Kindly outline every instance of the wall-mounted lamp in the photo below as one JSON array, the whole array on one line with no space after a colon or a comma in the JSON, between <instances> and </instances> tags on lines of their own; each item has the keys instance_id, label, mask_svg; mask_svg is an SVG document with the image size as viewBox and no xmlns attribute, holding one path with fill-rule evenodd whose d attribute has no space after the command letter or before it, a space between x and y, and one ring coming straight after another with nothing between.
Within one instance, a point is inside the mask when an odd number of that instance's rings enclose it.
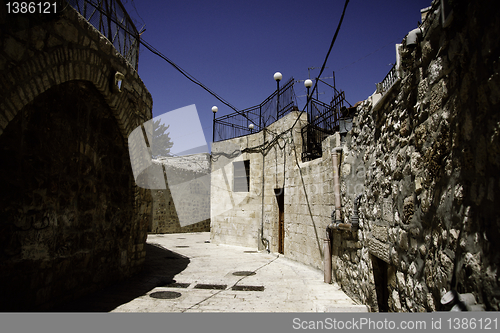
<instances>
[{"instance_id":1,"label":"wall-mounted lamp","mask_svg":"<svg viewBox=\"0 0 500 333\"><path fill-rule=\"evenodd\" d=\"M125 79L125 75L120 72L117 71L114 76L114 78L113 91L117 93L121 93L121 89L123 80Z\"/></svg>"}]
</instances>

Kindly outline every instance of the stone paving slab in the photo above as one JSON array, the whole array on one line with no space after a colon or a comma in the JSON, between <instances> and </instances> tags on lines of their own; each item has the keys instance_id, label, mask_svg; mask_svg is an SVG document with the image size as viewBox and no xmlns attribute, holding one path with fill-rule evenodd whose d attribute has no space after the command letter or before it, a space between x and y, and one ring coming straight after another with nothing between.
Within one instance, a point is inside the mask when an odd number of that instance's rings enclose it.
<instances>
[{"instance_id":1,"label":"stone paving slab","mask_svg":"<svg viewBox=\"0 0 500 333\"><path fill-rule=\"evenodd\" d=\"M186 268L173 277L174 282L189 284L187 288L170 287L166 285L153 288L144 295L115 308L112 312L133 312L146 310L152 312L333 312L366 312L368 307L354 303L336 284L324 284L323 279L323 272L275 254L270 254L245 247L211 244L209 232L200 233L148 235L148 243L170 250L189 260ZM174 299L156 299L148 295L160 291L171 291L180 293L181 297ZM196 284L226 285L225 290L197 289ZM261 291L231 290L235 286L260 287ZM241 271L256 273L249 276L236 276L232 274ZM168 260L177 260L168 258L164 265L168 265Z\"/></svg>"},{"instance_id":2,"label":"stone paving slab","mask_svg":"<svg viewBox=\"0 0 500 333\"><path fill-rule=\"evenodd\" d=\"M324 284L323 279L323 272L273 253L259 252L255 249L235 246L211 244L209 231L198 233L166 234L148 235L146 248L147 256L143 271L135 277L92 295L63 306L59 311L80 312L368 312L367 306L357 304L342 291L337 284ZM150 296L159 292L167 293L160 296L180 296L176 298L159 299ZM198 284L214 285L219 288L224 285L224 289L199 289ZM245 271L253 274L248 276L237 276L232 273ZM232 287L248 289L233 291Z\"/></svg>"}]
</instances>

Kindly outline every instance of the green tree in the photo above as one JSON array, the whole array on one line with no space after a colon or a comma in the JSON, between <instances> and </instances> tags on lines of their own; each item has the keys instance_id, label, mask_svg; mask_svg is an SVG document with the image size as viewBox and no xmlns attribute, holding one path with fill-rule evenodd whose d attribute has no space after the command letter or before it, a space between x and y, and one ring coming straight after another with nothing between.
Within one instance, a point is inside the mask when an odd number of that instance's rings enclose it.
<instances>
[{"instance_id":1,"label":"green tree","mask_svg":"<svg viewBox=\"0 0 500 333\"><path fill-rule=\"evenodd\" d=\"M156 120L158 121L153 121L153 135L152 156L153 158L170 156L170 150L174 144L171 140L169 136L169 132L165 133L167 129L168 129L170 125L166 125L162 123L160 119Z\"/></svg>"}]
</instances>

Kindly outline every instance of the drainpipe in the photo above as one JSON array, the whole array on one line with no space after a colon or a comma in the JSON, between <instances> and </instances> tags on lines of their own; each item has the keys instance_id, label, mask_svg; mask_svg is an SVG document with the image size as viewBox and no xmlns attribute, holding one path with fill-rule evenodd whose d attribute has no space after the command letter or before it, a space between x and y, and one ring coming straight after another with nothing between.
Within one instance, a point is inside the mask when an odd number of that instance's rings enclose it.
<instances>
[{"instance_id":1,"label":"drainpipe","mask_svg":"<svg viewBox=\"0 0 500 333\"><path fill-rule=\"evenodd\" d=\"M341 220L341 213L340 211L341 207L340 192L339 173L338 152L342 151L342 147L334 147L331 152L333 165L333 179L334 187L335 205L335 209L332 213L331 218L331 222L326 228L326 237L324 240L324 283L331 283L332 277L332 257L331 253L332 239L331 231L336 225L340 224ZM334 221L334 213L335 215L335 224Z\"/></svg>"},{"instance_id":2,"label":"drainpipe","mask_svg":"<svg viewBox=\"0 0 500 333\"><path fill-rule=\"evenodd\" d=\"M360 204L360 200L363 194L361 193L356 196L354 200L354 205L350 223L342 223L335 221L336 210L332 211L331 218L331 222L326 228L326 237L324 240L324 283L331 283L332 279L332 256L331 249L333 241L332 236L332 230L357 231L359 227L359 222L358 209Z\"/></svg>"},{"instance_id":3,"label":"drainpipe","mask_svg":"<svg viewBox=\"0 0 500 333\"><path fill-rule=\"evenodd\" d=\"M336 147L332 149L332 157L334 176L333 180L334 182L335 209L331 214L331 222L326 228L326 237L324 241L324 283L331 283L332 277L332 259L331 252L332 240L332 235L331 231L334 230L357 231L359 227L359 221L358 210L362 194L359 194L355 197L353 210L351 218L351 223L341 223L341 204L340 195L339 172L339 161L337 152L342 150L342 147Z\"/></svg>"},{"instance_id":4,"label":"drainpipe","mask_svg":"<svg viewBox=\"0 0 500 333\"><path fill-rule=\"evenodd\" d=\"M329 227L330 226L327 226L326 231L326 237L324 240L324 282L330 284L332 280L332 264L331 243L331 233Z\"/></svg>"},{"instance_id":5,"label":"drainpipe","mask_svg":"<svg viewBox=\"0 0 500 333\"><path fill-rule=\"evenodd\" d=\"M339 156L338 152L341 152L343 148L341 147L334 147L332 151L333 173L334 196L335 204L335 219L336 223L341 223L341 206L340 193L339 170Z\"/></svg>"}]
</instances>

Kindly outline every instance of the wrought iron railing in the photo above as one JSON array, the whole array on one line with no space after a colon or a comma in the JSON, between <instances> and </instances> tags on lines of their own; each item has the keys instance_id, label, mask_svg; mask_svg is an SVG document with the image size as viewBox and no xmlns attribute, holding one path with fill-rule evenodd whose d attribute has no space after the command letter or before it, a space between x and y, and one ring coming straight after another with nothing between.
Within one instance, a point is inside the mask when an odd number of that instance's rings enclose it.
<instances>
[{"instance_id":1,"label":"wrought iron railing","mask_svg":"<svg viewBox=\"0 0 500 333\"><path fill-rule=\"evenodd\" d=\"M335 89L335 94L329 105L316 99L312 98L308 107L308 124L301 129L303 149L301 158L303 162L312 160L322 156L322 141L328 136L333 134L339 130L340 121L346 112L346 108L345 103L349 104L345 99L345 93Z\"/></svg>"},{"instance_id":2,"label":"wrought iron railing","mask_svg":"<svg viewBox=\"0 0 500 333\"><path fill-rule=\"evenodd\" d=\"M229 139L258 132L270 124L281 118L292 110L296 104L295 99L295 95L293 87L294 83L293 77L282 86L279 91L279 105L277 105L278 97L277 99L278 91L276 91L267 98L260 104L244 110L220 117L215 119L214 129L215 133L214 137L214 141L220 141ZM250 124L254 125L253 129L248 128Z\"/></svg>"},{"instance_id":3,"label":"wrought iron railing","mask_svg":"<svg viewBox=\"0 0 500 333\"><path fill-rule=\"evenodd\" d=\"M316 126L312 124L307 124L306 126L302 127L301 132L302 140L302 144L303 148L301 157L303 162L310 161L322 157L322 141L330 135L331 135L335 132L326 130L320 127Z\"/></svg>"},{"instance_id":4,"label":"wrought iron railing","mask_svg":"<svg viewBox=\"0 0 500 333\"><path fill-rule=\"evenodd\" d=\"M104 35L125 58L131 65L134 69L138 70L139 44L139 33L125 9L120 0L68 0L68 3L73 7L89 22Z\"/></svg>"},{"instance_id":5,"label":"wrought iron railing","mask_svg":"<svg viewBox=\"0 0 500 333\"><path fill-rule=\"evenodd\" d=\"M377 93L381 93L382 94L388 91L395 82L399 79L399 75L398 73L396 63L391 69L382 82L376 84L377 89Z\"/></svg>"}]
</instances>

